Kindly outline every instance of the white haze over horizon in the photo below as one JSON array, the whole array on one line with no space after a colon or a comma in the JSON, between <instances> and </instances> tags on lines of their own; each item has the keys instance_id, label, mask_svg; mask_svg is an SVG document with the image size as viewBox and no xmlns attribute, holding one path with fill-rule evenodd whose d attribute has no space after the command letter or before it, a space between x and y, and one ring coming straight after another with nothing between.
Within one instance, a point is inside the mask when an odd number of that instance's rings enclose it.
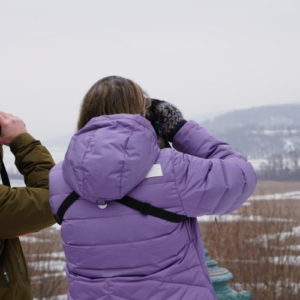
<instances>
[{"instance_id":1,"label":"white haze over horizon","mask_svg":"<svg viewBox=\"0 0 300 300\"><path fill-rule=\"evenodd\" d=\"M75 130L81 101L88 88L99 78L114 74L131 78L141 85L151 96L171 101L181 109L186 117L214 115L219 112L273 104L296 103L300 102L300 59L300 1L256 0L251 1L235 0L222 1L178 0L151 1L123 0L59 0L1 0L0 5L0 31L1 37L0 58L1 62L0 75L0 109L21 116L25 121L30 132L42 141L70 134Z\"/></svg>"}]
</instances>

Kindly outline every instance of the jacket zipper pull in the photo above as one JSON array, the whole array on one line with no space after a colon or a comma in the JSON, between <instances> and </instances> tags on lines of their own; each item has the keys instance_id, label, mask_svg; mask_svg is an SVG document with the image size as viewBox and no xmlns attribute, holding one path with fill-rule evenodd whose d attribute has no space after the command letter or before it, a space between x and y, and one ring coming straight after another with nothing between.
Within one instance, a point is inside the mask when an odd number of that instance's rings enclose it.
<instances>
[{"instance_id":1,"label":"jacket zipper pull","mask_svg":"<svg viewBox=\"0 0 300 300\"><path fill-rule=\"evenodd\" d=\"M10 284L10 280L7 272L5 270L3 273L4 280L7 286L11 285Z\"/></svg>"},{"instance_id":2,"label":"jacket zipper pull","mask_svg":"<svg viewBox=\"0 0 300 300\"><path fill-rule=\"evenodd\" d=\"M215 218L215 224L218 231L220 231L221 227L220 222L219 224L216 216Z\"/></svg>"}]
</instances>

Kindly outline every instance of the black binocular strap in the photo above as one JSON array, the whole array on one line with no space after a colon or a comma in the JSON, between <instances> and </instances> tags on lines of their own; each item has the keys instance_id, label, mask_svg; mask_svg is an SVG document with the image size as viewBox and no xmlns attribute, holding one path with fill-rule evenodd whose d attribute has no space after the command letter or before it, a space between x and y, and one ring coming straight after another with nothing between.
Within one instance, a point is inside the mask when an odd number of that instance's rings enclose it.
<instances>
[{"instance_id":1,"label":"black binocular strap","mask_svg":"<svg viewBox=\"0 0 300 300\"><path fill-rule=\"evenodd\" d=\"M5 166L3 161L1 157L0 159L0 164L1 174L2 184L10 187L11 186L10 182Z\"/></svg>"},{"instance_id":2,"label":"black binocular strap","mask_svg":"<svg viewBox=\"0 0 300 300\"><path fill-rule=\"evenodd\" d=\"M11 187L10 182L4 163L2 157L0 157L0 164L1 174L2 184ZM1 255L4 253L6 246L6 240L2 240L2 246L0 250L0 269L3 269L3 263L4 255ZM8 277L4 277L4 279L9 281L9 279Z\"/></svg>"},{"instance_id":3,"label":"black binocular strap","mask_svg":"<svg viewBox=\"0 0 300 300\"><path fill-rule=\"evenodd\" d=\"M76 192L73 192L69 194L62 203L57 211L57 212L54 216L55 219L58 224L61 225L65 213L72 204L80 197Z\"/></svg>"},{"instance_id":4,"label":"black binocular strap","mask_svg":"<svg viewBox=\"0 0 300 300\"><path fill-rule=\"evenodd\" d=\"M187 216L174 213L154 206L146 202L142 202L128 196L126 196L121 199L117 200L117 202L118 202L133 209L140 211L142 214L149 215L172 222L177 223L183 222L187 220L188 218Z\"/></svg>"},{"instance_id":5,"label":"black binocular strap","mask_svg":"<svg viewBox=\"0 0 300 300\"><path fill-rule=\"evenodd\" d=\"M148 203L137 200L128 196L124 196L122 199L114 200L122 204L138 211L145 215L149 215L171 222L176 223L185 222L188 218L187 216L174 213L154 206ZM68 196L63 202L60 206L57 212L54 216L57 223L61 226L63 219L64 215L67 210L80 196L75 192L71 192Z\"/></svg>"}]
</instances>

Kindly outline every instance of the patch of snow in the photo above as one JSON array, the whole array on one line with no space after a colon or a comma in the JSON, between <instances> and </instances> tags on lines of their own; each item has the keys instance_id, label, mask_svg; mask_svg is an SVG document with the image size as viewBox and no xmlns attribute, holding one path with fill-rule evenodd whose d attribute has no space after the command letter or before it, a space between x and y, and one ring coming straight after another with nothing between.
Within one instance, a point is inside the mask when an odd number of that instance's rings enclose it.
<instances>
[{"instance_id":1,"label":"patch of snow","mask_svg":"<svg viewBox=\"0 0 300 300\"><path fill-rule=\"evenodd\" d=\"M300 251L300 245L289 245L287 248L290 250L296 251Z\"/></svg>"},{"instance_id":2,"label":"patch of snow","mask_svg":"<svg viewBox=\"0 0 300 300\"><path fill-rule=\"evenodd\" d=\"M284 149L285 151L290 152L295 151L295 147L293 143L290 139L285 139L284 142Z\"/></svg>"},{"instance_id":3,"label":"patch of snow","mask_svg":"<svg viewBox=\"0 0 300 300\"><path fill-rule=\"evenodd\" d=\"M272 234L264 234L252 239L247 240L250 242L259 243L263 245L263 247L267 248L268 246L268 241L270 240L274 240L278 239L278 240L282 241L290 237L300 237L300 226L296 226L298 227L293 227L291 231L287 232L279 232Z\"/></svg>"},{"instance_id":4,"label":"patch of snow","mask_svg":"<svg viewBox=\"0 0 300 300\"><path fill-rule=\"evenodd\" d=\"M60 225L56 223L50 227L56 230L60 231L61 227L61 225Z\"/></svg>"},{"instance_id":5,"label":"patch of snow","mask_svg":"<svg viewBox=\"0 0 300 300\"><path fill-rule=\"evenodd\" d=\"M56 296L51 297L37 298L32 299L34 300L67 300L67 295L58 295Z\"/></svg>"},{"instance_id":6,"label":"patch of snow","mask_svg":"<svg viewBox=\"0 0 300 300\"><path fill-rule=\"evenodd\" d=\"M298 135L300 132L300 130L296 129L282 129L278 130L254 130L250 131L250 133L255 134L260 134L269 136L280 135Z\"/></svg>"},{"instance_id":7,"label":"patch of snow","mask_svg":"<svg viewBox=\"0 0 300 300\"><path fill-rule=\"evenodd\" d=\"M31 277L31 281L39 280L47 278L66 277L66 273L64 272L56 272L54 273L43 273L42 275L32 276Z\"/></svg>"},{"instance_id":8,"label":"patch of snow","mask_svg":"<svg viewBox=\"0 0 300 300\"><path fill-rule=\"evenodd\" d=\"M267 221L272 222L270 221L281 222L288 222L293 221L292 219L280 218L272 218L257 216L252 215L250 216L243 216L236 214L227 214L229 215L211 216L201 216L196 219L200 222L214 222L216 217L218 222L227 222L242 221L259 222L263 222Z\"/></svg>"},{"instance_id":9,"label":"patch of snow","mask_svg":"<svg viewBox=\"0 0 300 300\"><path fill-rule=\"evenodd\" d=\"M23 235L25 236L20 236L20 240L23 242L38 243L38 242L42 243L47 242L52 242L52 240L50 239L40 238L35 236L27 235Z\"/></svg>"},{"instance_id":10,"label":"patch of snow","mask_svg":"<svg viewBox=\"0 0 300 300\"><path fill-rule=\"evenodd\" d=\"M300 256L287 255L285 256L281 256L269 257L269 261L272 263L282 265L287 265L300 266Z\"/></svg>"},{"instance_id":11,"label":"patch of snow","mask_svg":"<svg viewBox=\"0 0 300 300\"><path fill-rule=\"evenodd\" d=\"M28 262L28 265L35 270L39 271L43 271L47 270L52 271L56 271L60 272L64 270L65 266L65 261L59 260L48 260L46 261L42 261Z\"/></svg>"},{"instance_id":12,"label":"patch of snow","mask_svg":"<svg viewBox=\"0 0 300 300\"><path fill-rule=\"evenodd\" d=\"M286 288L287 288L291 291L293 291L293 294L297 296L300 291L300 283L296 282L292 282L287 279L286 281L279 281L279 280L275 282L268 282L267 284L262 282L251 283L247 284L246 285L249 288L246 288L250 290L255 286L256 288L263 289L267 289L271 287L269 286L274 286L277 295L281 295L283 287ZM246 284L236 283L232 283L231 285L234 289L241 290L246 286L244 285Z\"/></svg>"},{"instance_id":13,"label":"patch of snow","mask_svg":"<svg viewBox=\"0 0 300 300\"><path fill-rule=\"evenodd\" d=\"M300 200L300 191L292 191L294 192L279 193L264 195L259 195L250 197L249 200L255 200L253 201L262 200L278 200L293 199Z\"/></svg>"},{"instance_id":14,"label":"patch of snow","mask_svg":"<svg viewBox=\"0 0 300 300\"><path fill-rule=\"evenodd\" d=\"M65 259L65 256L63 251L58 252L43 253L33 254L29 254L28 256L32 257L45 258L50 258L55 259L53 258L60 259Z\"/></svg>"},{"instance_id":15,"label":"patch of snow","mask_svg":"<svg viewBox=\"0 0 300 300\"><path fill-rule=\"evenodd\" d=\"M243 260L239 259L218 259L219 262L225 263L229 262L242 263L255 263L259 262L257 260L249 259L241 259Z\"/></svg>"},{"instance_id":16,"label":"patch of snow","mask_svg":"<svg viewBox=\"0 0 300 300\"><path fill-rule=\"evenodd\" d=\"M261 166L268 164L268 160L266 159L249 159L249 161L253 166L255 170L259 170L263 167Z\"/></svg>"}]
</instances>

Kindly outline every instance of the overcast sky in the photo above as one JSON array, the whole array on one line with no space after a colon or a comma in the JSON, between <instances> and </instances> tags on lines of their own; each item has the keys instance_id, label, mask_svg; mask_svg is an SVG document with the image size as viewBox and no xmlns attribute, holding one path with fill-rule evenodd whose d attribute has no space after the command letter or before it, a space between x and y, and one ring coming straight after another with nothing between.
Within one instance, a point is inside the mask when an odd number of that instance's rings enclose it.
<instances>
[{"instance_id":1,"label":"overcast sky","mask_svg":"<svg viewBox=\"0 0 300 300\"><path fill-rule=\"evenodd\" d=\"M296 102L300 102L300 1L226 0L181 0L107 0L0 0L0 63L0 110L7 111L23 117L29 130L40 139L64 135L75 130L80 104L85 93L96 80L108 75L120 75L136 80L151 96L168 100L176 104L187 117L263 105Z\"/></svg>"}]
</instances>

